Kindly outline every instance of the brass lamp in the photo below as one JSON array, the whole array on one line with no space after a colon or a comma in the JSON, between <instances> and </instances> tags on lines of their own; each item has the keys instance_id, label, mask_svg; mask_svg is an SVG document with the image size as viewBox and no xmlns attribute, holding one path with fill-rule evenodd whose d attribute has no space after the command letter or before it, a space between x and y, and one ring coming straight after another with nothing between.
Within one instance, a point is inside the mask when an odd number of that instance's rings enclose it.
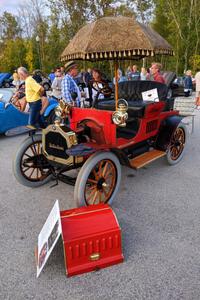
<instances>
[{"instance_id":1,"label":"brass lamp","mask_svg":"<svg viewBox=\"0 0 200 300\"><path fill-rule=\"evenodd\" d=\"M128 104L126 100L125 99L122 99L118 100L117 110L112 114L112 119L114 123L114 124L118 125L120 127L126 127L126 121L128 118L128 114L127 112L128 108Z\"/></svg>"}]
</instances>

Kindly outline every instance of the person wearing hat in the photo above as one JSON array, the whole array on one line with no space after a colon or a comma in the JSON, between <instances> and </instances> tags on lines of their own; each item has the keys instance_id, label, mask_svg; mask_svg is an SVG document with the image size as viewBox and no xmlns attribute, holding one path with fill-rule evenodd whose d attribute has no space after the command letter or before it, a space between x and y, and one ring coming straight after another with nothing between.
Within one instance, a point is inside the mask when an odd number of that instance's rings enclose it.
<instances>
[{"instance_id":1,"label":"person wearing hat","mask_svg":"<svg viewBox=\"0 0 200 300\"><path fill-rule=\"evenodd\" d=\"M78 72L78 68L77 64L73 61L70 61L66 63L65 68L66 75L62 81L62 98L68 103L74 106L80 107L81 95L81 94L79 89L74 79L77 76Z\"/></svg>"}]
</instances>

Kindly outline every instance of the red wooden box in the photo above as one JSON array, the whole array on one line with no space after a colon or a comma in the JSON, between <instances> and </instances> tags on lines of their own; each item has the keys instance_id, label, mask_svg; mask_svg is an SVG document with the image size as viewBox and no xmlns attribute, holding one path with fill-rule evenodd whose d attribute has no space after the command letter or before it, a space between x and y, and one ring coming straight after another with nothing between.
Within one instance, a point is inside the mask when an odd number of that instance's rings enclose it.
<instances>
[{"instance_id":1,"label":"red wooden box","mask_svg":"<svg viewBox=\"0 0 200 300\"><path fill-rule=\"evenodd\" d=\"M123 258L121 242L121 231L116 217L110 206L103 204L95 205L63 211L61 211L61 218L63 241L65 260L66 272L68 276L71 276L95 270L119 263L123 261Z\"/></svg>"}]
</instances>

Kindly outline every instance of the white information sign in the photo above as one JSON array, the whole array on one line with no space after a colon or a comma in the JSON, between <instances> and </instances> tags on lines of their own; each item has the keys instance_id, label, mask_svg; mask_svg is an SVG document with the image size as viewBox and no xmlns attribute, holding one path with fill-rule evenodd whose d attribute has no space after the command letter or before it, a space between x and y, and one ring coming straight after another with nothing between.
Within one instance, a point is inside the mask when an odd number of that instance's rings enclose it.
<instances>
[{"instance_id":1,"label":"white information sign","mask_svg":"<svg viewBox=\"0 0 200 300\"><path fill-rule=\"evenodd\" d=\"M58 240L60 236L62 231L60 215L60 212L58 200L57 199L44 225L38 237L38 243L36 257L37 255L37 277L39 276L50 255Z\"/></svg>"},{"instance_id":2,"label":"white information sign","mask_svg":"<svg viewBox=\"0 0 200 300\"><path fill-rule=\"evenodd\" d=\"M142 91L142 95L143 101L148 101L159 102L158 94L157 89L157 88L154 89L143 92Z\"/></svg>"}]
</instances>

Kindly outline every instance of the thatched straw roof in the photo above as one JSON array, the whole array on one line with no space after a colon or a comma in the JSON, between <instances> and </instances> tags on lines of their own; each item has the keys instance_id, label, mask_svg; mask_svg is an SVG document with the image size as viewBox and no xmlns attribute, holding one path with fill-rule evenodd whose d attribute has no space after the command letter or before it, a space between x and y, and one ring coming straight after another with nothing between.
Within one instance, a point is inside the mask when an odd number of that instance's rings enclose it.
<instances>
[{"instance_id":1,"label":"thatched straw roof","mask_svg":"<svg viewBox=\"0 0 200 300\"><path fill-rule=\"evenodd\" d=\"M61 55L61 61L72 60L92 60L123 59L140 58L148 56L153 56L156 54L160 54L173 55L173 51L168 42L152 29L149 27L139 23L134 18L126 17L104 17L92 23L88 24L81 28L70 42Z\"/></svg>"}]
</instances>

